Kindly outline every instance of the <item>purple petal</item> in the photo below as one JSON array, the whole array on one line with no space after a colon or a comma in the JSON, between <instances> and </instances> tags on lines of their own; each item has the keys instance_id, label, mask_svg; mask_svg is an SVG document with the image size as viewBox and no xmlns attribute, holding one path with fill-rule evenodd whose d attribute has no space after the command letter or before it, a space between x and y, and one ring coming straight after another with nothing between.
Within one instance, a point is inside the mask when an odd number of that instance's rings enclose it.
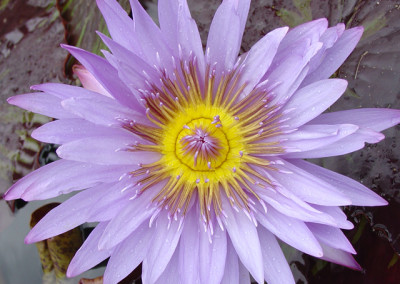
<instances>
[{"instance_id":1,"label":"purple petal","mask_svg":"<svg viewBox=\"0 0 400 284\"><path fill-rule=\"evenodd\" d=\"M251 284L251 280L249 272L243 264L239 261L239 284ZM264 281L260 282L257 283L264 283Z\"/></svg>"},{"instance_id":2,"label":"purple petal","mask_svg":"<svg viewBox=\"0 0 400 284\"><path fill-rule=\"evenodd\" d=\"M202 268L199 264L199 227L198 216L194 210L189 211L185 217L185 221L181 237L179 244L179 275L181 283L194 283L198 282L199 278L199 267ZM213 266L209 266L210 269Z\"/></svg>"},{"instance_id":3,"label":"purple petal","mask_svg":"<svg viewBox=\"0 0 400 284\"><path fill-rule=\"evenodd\" d=\"M317 69L323 60L325 60L326 52L327 49L331 48L342 34L345 29L345 25L342 23L340 23L335 26L327 29L321 36L319 40L323 45L316 55L312 57L309 64L310 70L310 74Z\"/></svg>"},{"instance_id":4,"label":"purple petal","mask_svg":"<svg viewBox=\"0 0 400 284\"><path fill-rule=\"evenodd\" d=\"M317 124L319 125L314 124L310 125L308 124L300 127L292 133L285 135L278 136L282 139L292 141L305 140L322 139L330 136L337 135L342 128L346 129L352 126L356 126L352 124L334 124L330 125L326 124ZM355 128L358 129L358 127Z\"/></svg>"},{"instance_id":5,"label":"purple petal","mask_svg":"<svg viewBox=\"0 0 400 284\"><path fill-rule=\"evenodd\" d=\"M347 196L351 201L352 205L363 206L377 206L388 205L387 201L360 183L352 179L337 173L313 164L302 160L290 160L291 163L302 169L311 173L321 179L330 184Z\"/></svg>"},{"instance_id":6,"label":"purple petal","mask_svg":"<svg viewBox=\"0 0 400 284\"><path fill-rule=\"evenodd\" d=\"M224 196L222 204L227 217L225 220L225 226L234 247L242 263L252 275L258 283L262 283L264 279L264 273L262 265L262 258L261 249L255 224L242 212L235 212Z\"/></svg>"},{"instance_id":7,"label":"purple petal","mask_svg":"<svg viewBox=\"0 0 400 284\"><path fill-rule=\"evenodd\" d=\"M363 148L366 142L372 144L377 143L384 139L384 135L366 128L362 128L354 133L338 141L328 145L315 149L307 151L294 153L289 153L284 155L285 158L318 158L334 156L342 155L350 153Z\"/></svg>"},{"instance_id":8,"label":"purple petal","mask_svg":"<svg viewBox=\"0 0 400 284\"><path fill-rule=\"evenodd\" d=\"M200 239L199 256L199 260L200 268L199 266L200 277L201 283L205 283L216 284L220 283L224 273L224 268L226 264L227 246L227 241L226 232L222 231L218 225L214 225L214 233L211 238L212 242L210 244L209 237L209 232L205 232L202 229L199 234Z\"/></svg>"},{"instance_id":9,"label":"purple petal","mask_svg":"<svg viewBox=\"0 0 400 284\"><path fill-rule=\"evenodd\" d=\"M73 97L80 98L80 97L85 98L89 98L94 99L100 97L105 97L99 94L87 89L80 87L63 84L57 83L43 83L45 84L35 85L31 86L31 89L41 91L57 97L63 100Z\"/></svg>"},{"instance_id":10,"label":"purple petal","mask_svg":"<svg viewBox=\"0 0 400 284\"><path fill-rule=\"evenodd\" d=\"M106 166L96 165L64 160L59 160L42 167L24 177L15 183L7 192L4 197L7 200L22 198L27 201L34 200L41 200L51 198L59 195L86 188L92 187L101 183L113 182L118 180L120 176L128 172L132 171L132 166Z\"/></svg>"},{"instance_id":11,"label":"purple petal","mask_svg":"<svg viewBox=\"0 0 400 284\"><path fill-rule=\"evenodd\" d=\"M298 127L306 123L320 114L335 102L344 92L347 86L347 81L340 79L329 79L327 80L322 80L306 86L295 93L286 104L283 108L283 111L289 111L291 112L285 115L290 119L284 123L293 128Z\"/></svg>"},{"instance_id":12,"label":"purple petal","mask_svg":"<svg viewBox=\"0 0 400 284\"><path fill-rule=\"evenodd\" d=\"M162 212L157 221L153 239L151 245L147 254L143 261L143 267L142 278L144 283L154 283L164 271L173 255L176 248L182 232L182 228L180 225L180 220L174 220L171 218L167 218L167 212Z\"/></svg>"},{"instance_id":13,"label":"purple petal","mask_svg":"<svg viewBox=\"0 0 400 284\"><path fill-rule=\"evenodd\" d=\"M125 150L129 145L133 144L140 139L132 135L130 137L124 133L111 137L107 136L100 139L97 137L89 137L64 144L57 149L58 156L64 159L69 160L84 162L102 165L135 165L151 163L158 161L162 155L155 152L133 151Z\"/></svg>"},{"instance_id":14,"label":"purple petal","mask_svg":"<svg viewBox=\"0 0 400 284\"><path fill-rule=\"evenodd\" d=\"M239 284L239 262L238 257L234 248L230 240L228 238L227 245L227 251L226 260L223 278L222 277L221 284Z\"/></svg>"},{"instance_id":15,"label":"purple petal","mask_svg":"<svg viewBox=\"0 0 400 284\"><path fill-rule=\"evenodd\" d=\"M322 114L308 123L313 124L337 124L348 123L357 125L361 127L366 128L379 132L386 129L391 127L400 123L400 110L393 109L375 108L363 108L361 109L355 109L335 112L327 113Z\"/></svg>"},{"instance_id":16,"label":"purple petal","mask_svg":"<svg viewBox=\"0 0 400 284\"><path fill-rule=\"evenodd\" d=\"M298 220L284 215L278 212L272 207L268 206L268 214L265 214L262 208L257 212L255 212L256 217L259 222L268 230L280 239L291 246L306 253L317 257L321 257L323 255L322 250L320 245L312 233L305 224L304 222Z\"/></svg>"},{"instance_id":17,"label":"purple petal","mask_svg":"<svg viewBox=\"0 0 400 284\"><path fill-rule=\"evenodd\" d=\"M339 249L350 253L352 254L356 254L356 252L346 237L340 229L325 225L309 223L307 225L317 239L333 248Z\"/></svg>"},{"instance_id":18,"label":"purple petal","mask_svg":"<svg viewBox=\"0 0 400 284\"><path fill-rule=\"evenodd\" d=\"M243 34L247 20L250 6L250 0L233 0L236 3L234 3L236 6L236 10L239 16L240 22L240 28L241 34ZM232 1L231 0L227 0L230 1Z\"/></svg>"},{"instance_id":19,"label":"purple petal","mask_svg":"<svg viewBox=\"0 0 400 284\"><path fill-rule=\"evenodd\" d=\"M140 4L138 0L129 0L132 8L132 14L133 20L135 24L135 33L130 35L137 38L142 50L143 55L152 66L154 65L158 66L162 68L170 69L172 66L172 62L171 57L173 54L164 39L164 35L159 28L143 8Z\"/></svg>"},{"instance_id":20,"label":"purple petal","mask_svg":"<svg viewBox=\"0 0 400 284\"><path fill-rule=\"evenodd\" d=\"M341 208L340 207L332 206L328 206L312 205L314 208L331 216L335 219L337 223L339 228L344 229L352 229L355 227L354 226L351 222L347 220L347 216L343 212Z\"/></svg>"},{"instance_id":21,"label":"purple petal","mask_svg":"<svg viewBox=\"0 0 400 284\"><path fill-rule=\"evenodd\" d=\"M244 28L243 23L243 18L247 18L248 9L249 9L248 5L250 1L239 1L246 8L243 10L238 10L238 1L232 0L224 0L217 10L210 27L207 42L206 55L208 63L212 65L217 62L216 73L219 74L226 70L232 69L237 58L238 53L240 49L241 41Z\"/></svg>"},{"instance_id":22,"label":"purple petal","mask_svg":"<svg viewBox=\"0 0 400 284\"><path fill-rule=\"evenodd\" d=\"M265 80L265 88L270 91L269 93L272 98L271 104L281 104L287 101L291 96L301 82L304 76L300 76L304 73L306 62L301 55L293 54L286 57L275 66L272 65L267 73ZM300 82L296 83L297 79L300 79Z\"/></svg>"},{"instance_id":23,"label":"purple petal","mask_svg":"<svg viewBox=\"0 0 400 284\"><path fill-rule=\"evenodd\" d=\"M113 186L108 188L109 194L108 192L107 198L102 198L98 199L96 203L91 205L91 211L87 222L101 222L108 221L115 218L122 210L131 204L131 197L136 194L126 189L131 187L139 178L134 178L127 176Z\"/></svg>"},{"instance_id":24,"label":"purple petal","mask_svg":"<svg viewBox=\"0 0 400 284\"><path fill-rule=\"evenodd\" d=\"M304 68L307 63L311 60L313 53L317 52L316 47L321 45L320 43L311 41L309 38L304 38L298 41L297 41L295 45L290 47L291 48L286 48L282 51L282 42L284 42L287 36L281 41L281 42L276 55L271 65L271 69L266 73L266 77L263 78L268 79L268 74L276 68L278 68L281 63L294 56L301 62Z\"/></svg>"},{"instance_id":25,"label":"purple petal","mask_svg":"<svg viewBox=\"0 0 400 284\"><path fill-rule=\"evenodd\" d=\"M89 137L93 137L112 136L117 135L124 131L123 129L113 128L94 124L83 119L77 118L71 119L65 119L53 121L46 124L36 129L32 132L31 136L37 140L48 143L62 144Z\"/></svg>"},{"instance_id":26,"label":"purple petal","mask_svg":"<svg viewBox=\"0 0 400 284\"><path fill-rule=\"evenodd\" d=\"M103 41L108 47L112 53L115 63L109 61L109 57L106 56L109 62L113 64L114 67L118 69L119 76L124 83L133 91L133 90L137 91L139 89L148 89L149 87L146 82L146 80L156 84L159 80L160 76L155 68L151 66L141 57L135 54L129 50L120 45L103 34L98 32L99 35ZM123 71L122 67L131 71L128 73ZM127 78L129 74L130 78Z\"/></svg>"},{"instance_id":27,"label":"purple petal","mask_svg":"<svg viewBox=\"0 0 400 284\"><path fill-rule=\"evenodd\" d=\"M179 246L175 251L168 264L165 270L164 271L155 283L156 284L171 284L182 283L178 281L180 281L179 268Z\"/></svg>"},{"instance_id":28,"label":"purple petal","mask_svg":"<svg viewBox=\"0 0 400 284\"><path fill-rule=\"evenodd\" d=\"M281 41L288 31L287 26L282 28L276 29L271 32L267 34L254 45L252 47L244 59L244 64L245 66L241 74L238 85L240 86L246 83L247 84L242 96L247 96L250 92L259 82L266 72L270 66L273 59L277 51L279 45Z\"/></svg>"},{"instance_id":29,"label":"purple petal","mask_svg":"<svg viewBox=\"0 0 400 284\"><path fill-rule=\"evenodd\" d=\"M154 232L154 228L149 228L147 224L142 224L129 236L121 243L115 247L112 253L104 274L104 283L117 283L123 279L128 275L142 262L146 255L151 244Z\"/></svg>"},{"instance_id":30,"label":"purple petal","mask_svg":"<svg viewBox=\"0 0 400 284\"><path fill-rule=\"evenodd\" d=\"M346 28L344 23L340 23L335 26L328 28L321 36L319 40L321 42L324 44L324 49L327 49L332 47L342 35Z\"/></svg>"},{"instance_id":31,"label":"purple petal","mask_svg":"<svg viewBox=\"0 0 400 284\"><path fill-rule=\"evenodd\" d=\"M104 223L99 223L91 233L84 243L76 253L68 267L67 274L68 277L74 277L88 270L101 262L110 256L111 252L110 250L99 250L97 246L99 240L108 222L102 222Z\"/></svg>"},{"instance_id":32,"label":"purple petal","mask_svg":"<svg viewBox=\"0 0 400 284\"><path fill-rule=\"evenodd\" d=\"M335 206L350 205L351 203L350 199L344 194L339 191L334 187L310 173L299 168L291 164L287 161L282 161L284 165L277 165L278 171L270 171L267 173L271 176L285 189L289 191L304 201L311 203L329 206Z\"/></svg>"},{"instance_id":33,"label":"purple petal","mask_svg":"<svg viewBox=\"0 0 400 284\"><path fill-rule=\"evenodd\" d=\"M138 102L138 98L133 95L129 90L121 81L118 76L117 70L104 59L96 55L76 47L66 45L62 45L62 47L69 51L96 79L106 90L122 104L134 110L142 110Z\"/></svg>"},{"instance_id":34,"label":"purple petal","mask_svg":"<svg viewBox=\"0 0 400 284\"><path fill-rule=\"evenodd\" d=\"M130 64L131 59L128 61L124 61L120 60L112 55L108 55L104 52L108 61L113 60L116 67L118 69L120 78L134 94L138 97L143 97L143 92L149 92L149 81L144 77L144 73L142 71L146 72L146 77L152 77L154 72L149 72L142 70L138 70L134 68L137 67ZM156 80L151 82L157 85L160 81L159 75ZM142 108L145 109L144 105L142 103Z\"/></svg>"},{"instance_id":35,"label":"purple petal","mask_svg":"<svg viewBox=\"0 0 400 284\"><path fill-rule=\"evenodd\" d=\"M69 111L77 116L96 124L104 125L108 126L115 125L120 125L122 121L135 121L142 123L149 124L148 120L143 117L140 113L125 107L114 100L105 97L103 98L97 98L93 99L85 98L70 98L62 101L62 105L64 109Z\"/></svg>"},{"instance_id":36,"label":"purple petal","mask_svg":"<svg viewBox=\"0 0 400 284\"><path fill-rule=\"evenodd\" d=\"M264 276L266 281L270 284L295 283L292 273L285 257L281 249L279 244L273 234L261 226L258 229L258 233L262 250L263 257L264 271Z\"/></svg>"},{"instance_id":37,"label":"purple petal","mask_svg":"<svg viewBox=\"0 0 400 284\"><path fill-rule=\"evenodd\" d=\"M59 119L66 118L73 118L77 116L67 111L61 107L61 100L54 96L44 93L38 93L31 93L19 95L14 96L7 99L8 103L33 112L47 116Z\"/></svg>"},{"instance_id":38,"label":"purple petal","mask_svg":"<svg viewBox=\"0 0 400 284\"><path fill-rule=\"evenodd\" d=\"M359 128L358 126L350 124L340 124L338 125L305 125L301 126L298 130L292 133L275 137L273 139L282 139L281 146L287 149L287 152L295 151L295 153L312 150L318 148L326 146L336 142L356 132Z\"/></svg>"},{"instance_id":39,"label":"purple petal","mask_svg":"<svg viewBox=\"0 0 400 284\"><path fill-rule=\"evenodd\" d=\"M108 97L113 98L110 93L107 92L104 88L96 79L87 69L80 65L74 65L73 67L73 71L75 75L77 75L82 84L84 88L94 92L96 92L103 95Z\"/></svg>"},{"instance_id":40,"label":"purple petal","mask_svg":"<svg viewBox=\"0 0 400 284\"><path fill-rule=\"evenodd\" d=\"M134 23L123 8L119 5L117 1L96 0L97 4L106 22L109 32L113 39L121 45L139 55L141 51L139 41L139 39L132 35L135 35L135 27Z\"/></svg>"},{"instance_id":41,"label":"purple petal","mask_svg":"<svg viewBox=\"0 0 400 284\"><path fill-rule=\"evenodd\" d=\"M291 200L293 202L298 206L299 206L304 210L317 214L320 213L320 212L311 206L311 205L304 201L299 198L290 191L286 189L281 187L272 177L268 175L268 178L273 182L274 186L265 190L255 186L252 186L253 190L262 197L266 201L268 200L268 196L272 199L276 197L278 199L273 203L278 204L277 200L281 201L283 206L285 204L284 199L280 199L280 196L284 197ZM280 195L275 195L275 194L279 194Z\"/></svg>"},{"instance_id":42,"label":"purple petal","mask_svg":"<svg viewBox=\"0 0 400 284\"><path fill-rule=\"evenodd\" d=\"M98 200L104 198L108 199L109 188L114 185L109 183L87 189L77 194L53 209L40 220L25 238L25 243L34 243L61 234L78 226L88 221L90 214L93 209L91 206L95 205Z\"/></svg>"},{"instance_id":43,"label":"purple petal","mask_svg":"<svg viewBox=\"0 0 400 284\"><path fill-rule=\"evenodd\" d=\"M133 232L144 222L149 219L154 212L156 208L149 206L154 195L154 192L161 189L163 185L159 184L145 191L139 196L135 199L130 201L118 214L116 217L111 220L99 242L99 249L109 249L115 246L120 243L125 239Z\"/></svg>"},{"instance_id":44,"label":"purple petal","mask_svg":"<svg viewBox=\"0 0 400 284\"><path fill-rule=\"evenodd\" d=\"M191 51L195 57L196 56L198 65L200 72L204 69L204 54L201 40L197 25L191 16L186 0L173 1L161 0L158 3L159 20L162 33L165 35L165 40L169 42L169 46L179 55L179 47L180 45L183 58L189 58Z\"/></svg>"},{"instance_id":45,"label":"purple petal","mask_svg":"<svg viewBox=\"0 0 400 284\"><path fill-rule=\"evenodd\" d=\"M321 242L321 246L323 250L323 257L321 257L321 259L351 268L357 270L362 270L361 266L359 265L351 254L347 252L333 248Z\"/></svg>"},{"instance_id":46,"label":"purple petal","mask_svg":"<svg viewBox=\"0 0 400 284\"><path fill-rule=\"evenodd\" d=\"M353 50L359 41L363 32L363 27L359 27L353 28L345 31L332 47L326 50L324 59L318 67L312 73L307 76L303 82L304 86L320 80L329 78L343 63Z\"/></svg>"},{"instance_id":47,"label":"purple petal","mask_svg":"<svg viewBox=\"0 0 400 284\"><path fill-rule=\"evenodd\" d=\"M266 84L266 88L273 99L271 103L274 104L282 104L286 102L298 88L309 71L308 63L319 50L322 46L322 44L309 38L303 38L289 48L281 49L282 44L281 44L275 57L269 69L263 78L263 79ZM285 37L281 43L287 38Z\"/></svg>"},{"instance_id":48,"label":"purple petal","mask_svg":"<svg viewBox=\"0 0 400 284\"><path fill-rule=\"evenodd\" d=\"M186 9L188 9L187 2L186 0L173 1L163 0L158 0L158 17L160 25L161 32L166 35L165 40L173 50L175 47L176 49L179 42L177 38L178 38L178 17L183 15L182 11L186 13ZM189 24L188 18L184 16L184 18ZM178 9L181 9L181 13L179 16ZM189 18L191 18L190 15L190 10L189 13Z\"/></svg>"},{"instance_id":49,"label":"purple petal","mask_svg":"<svg viewBox=\"0 0 400 284\"><path fill-rule=\"evenodd\" d=\"M326 31L328 25L328 21L323 18L319 19L302 24L290 30L282 42L278 52L280 52L288 48L295 49L298 42L305 40L309 40L311 42L317 42L320 38L322 34Z\"/></svg>"},{"instance_id":50,"label":"purple petal","mask_svg":"<svg viewBox=\"0 0 400 284\"><path fill-rule=\"evenodd\" d=\"M296 202L289 198L283 195L278 192L274 192L266 190L258 190L254 187L252 188L259 196L259 197L273 207L279 212L283 214L300 220L306 222L312 222L326 224L330 225L335 226L337 225L335 221L331 216L316 210L310 206L306 203L302 206L298 204L298 201Z\"/></svg>"}]
</instances>

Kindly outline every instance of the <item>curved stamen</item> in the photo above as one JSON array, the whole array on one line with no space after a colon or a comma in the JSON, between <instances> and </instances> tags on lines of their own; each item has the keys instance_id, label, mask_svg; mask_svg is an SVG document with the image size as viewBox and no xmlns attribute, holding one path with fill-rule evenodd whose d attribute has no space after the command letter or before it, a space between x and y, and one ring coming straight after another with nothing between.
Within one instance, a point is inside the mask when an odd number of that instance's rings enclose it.
<instances>
[{"instance_id":1,"label":"curved stamen","mask_svg":"<svg viewBox=\"0 0 400 284\"><path fill-rule=\"evenodd\" d=\"M194 158L194 166L197 167L197 159L199 158L208 164L210 159L215 159L218 154L218 150L221 148L219 140L204 129L200 127L197 127L191 131L193 131L193 135L187 135L182 138L181 141L184 145L183 148L186 154L192 155Z\"/></svg>"}]
</instances>

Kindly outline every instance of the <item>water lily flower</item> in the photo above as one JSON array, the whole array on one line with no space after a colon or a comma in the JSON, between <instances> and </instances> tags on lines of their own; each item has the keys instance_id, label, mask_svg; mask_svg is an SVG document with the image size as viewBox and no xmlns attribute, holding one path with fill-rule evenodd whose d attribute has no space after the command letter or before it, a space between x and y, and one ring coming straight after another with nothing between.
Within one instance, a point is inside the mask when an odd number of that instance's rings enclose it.
<instances>
[{"instance_id":1,"label":"water lily flower","mask_svg":"<svg viewBox=\"0 0 400 284\"><path fill-rule=\"evenodd\" d=\"M158 0L160 28L152 20L136 0L131 0L132 18L113 0L96 0L112 36L99 35L109 49L102 57L72 46L62 45L83 65L74 68L85 88L53 83L32 86L38 92L15 96L9 99L10 104L58 119L35 130L31 135L40 141L61 144L57 152L61 159L37 170L15 183L5 195L5 199L41 200L76 191L82 190L49 213L27 234L26 243L32 243L60 234L86 222L99 223L74 257L67 274L74 277L110 257L104 276L104 283L117 283L142 263L142 283L250 283L250 274L257 283L295 283L292 274L277 239L307 254L356 269L360 268L352 255L356 253L340 229L353 229L340 207L347 205L379 206L388 204L385 200L356 181L308 162L303 159L342 155L361 149L365 143L377 143L385 137L379 132L400 122L400 111L389 109L356 109L323 114L346 90L347 80L329 78L351 53L362 35L362 26L346 30L343 23L329 28L326 19L318 19L289 30L286 26L265 34L248 52L238 55L251 0L224 0L217 10L210 27L207 44L203 49L197 26L192 18L185 0Z\"/></svg>"}]
</instances>

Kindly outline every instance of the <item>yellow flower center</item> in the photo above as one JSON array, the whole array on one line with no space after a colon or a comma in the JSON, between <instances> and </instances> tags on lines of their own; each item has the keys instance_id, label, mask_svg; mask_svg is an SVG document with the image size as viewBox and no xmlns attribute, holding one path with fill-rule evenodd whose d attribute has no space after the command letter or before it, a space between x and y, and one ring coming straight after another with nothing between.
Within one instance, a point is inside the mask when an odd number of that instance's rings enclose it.
<instances>
[{"instance_id":1,"label":"yellow flower center","mask_svg":"<svg viewBox=\"0 0 400 284\"><path fill-rule=\"evenodd\" d=\"M162 151L166 165L174 165L171 167L176 169L175 173L191 171L193 175L206 176L210 179L217 170L222 170L228 167L236 164L240 164L240 152L245 149L245 145L241 142L243 138L240 134L238 122L234 118L221 108L210 107L203 104L186 109L180 113L165 127Z\"/></svg>"},{"instance_id":2,"label":"yellow flower center","mask_svg":"<svg viewBox=\"0 0 400 284\"><path fill-rule=\"evenodd\" d=\"M181 212L185 214L191 200L197 198L202 216L207 224L213 214L217 216L223 212L221 194L226 195L232 206L250 211L249 202L250 196L260 199L250 184L266 187L260 183L271 184L270 180L257 171L257 167L274 170L269 161L259 155L282 153L283 149L275 142L268 142L271 137L280 134L278 119L280 115L275 112L276 107L268 105L269 100L265 91L255 89L246 97L240 98L245 86L236 85L241 72L236 69L220 77L217 85L215 73L207 66L204 82L198 76L198 71L193 60L186 65L182 62L180 70L176 70L171 79L165 73L162 77L162 86L152 85L152 92L144 92L143 96L147 107L147 118L155 124L155 128L135 123L125 124L126 129L148 140L150 144L136 144L131 151L154 151L162 154L160 160L151 164L143 164L140 169L131 173L135 176L144 176L139 182L143 191L162 181L167 182L152 200L170 211L171 215Z\"/></svg>"}]
</instances>

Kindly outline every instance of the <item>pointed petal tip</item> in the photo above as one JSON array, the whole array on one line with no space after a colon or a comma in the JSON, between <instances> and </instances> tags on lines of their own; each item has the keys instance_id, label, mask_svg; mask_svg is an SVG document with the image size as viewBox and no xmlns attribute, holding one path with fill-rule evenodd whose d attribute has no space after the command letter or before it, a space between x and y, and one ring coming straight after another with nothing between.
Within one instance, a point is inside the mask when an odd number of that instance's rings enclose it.
<instances>
[{"instance_id":1,"label":"pointed petal tip","mask_svg":"<svg viewBox=\"0 0 400 284\"><path fill-rule=\"evenodd\" d=\"M316 23L324 24L328 25L328 21L327 18L320 18L313 21Z\"/></svg>"},{"instance_id":2,"label":"pointed petal tip","mask_svg":"<svg viewBox=\"0 0 400 284\"><path fill-rule=\"evenodd\" d=\"M39 128L37 128L33 130L31 134L31 137L35 139L36 140L40 141L41 135L41 129Z\"/></svg>"},{"instance_id":3,"label":"pointed petal tip","mask_svg":"<svg viewBox=\"0 0 400 284\"><path fill-rule=\"evenodd\" d=\"M374 200L369 202L369 204L365 205L362 206L386 206L390 203L389 202L377 194L374 196Z\"/></svg>"},{"instance_id":4,"label":"pointed petal tip","mask_svg":"<svg viewBox=\"0 0 400 284\"><path fill-rule=\"evenodd\" d=\"M354 261L354 267L349 267L352 268L358 271L362 271L363 269L360 264L356 261Z\"/></svg>"},{"instance_id":5,"label":"pointed petal tip","mask_svg":"<svg viewBox=\"0 0 400 284\"><path fill-rule=\"evenodd\" d=\"M275 36L276 36L276 40L277 40L281 41L287 33L289 30L290 29L289 26L282 26L284 27L280 27L275 29L268 33ZM279 36L276 35L278 34Z\"/></svg>"},{"instance_id":6,"label":"pointed petal tip","mask_svg":"<svg viewBox=\"0 0 400 284\"><path fill-rule=\"evenodd\" d=\"M98 243L97 249L100 250L110 249L110 246L107 246L107 242L103 240L105 239L104 238L100 238L100 239Z\"/></svg>"},{"instance_id":7,"label":"pointed petal tip","mask_svg":"<svg viewBox=\"0 0 400 284\"><path fill-rule=\"evenodd\" d=\"M31 90L45 92L44 90L46 87L47 86L54 84L59 84L57 83L41 83L43 84L39 84L31 85L30 88Z\"/></svg>"},{"instance_id":8,"label":"pointed petal tip","mask_svg":"<svg viewBox=\"0 0 400 284\"><path fill-rule=\"evenodd\" d=\"M340 84L345 88L347 88L348 85L348 81L344 79L334 78L336 79L332 79L334 80Z\"/></svg>"},{"instance_id":9,"label":"pointed petal tip","mask_svg":"<svg viewBox=\"0 0 400 284\"><path fill-rule=\"evenodd\" d=\"M10 191L7 191L3 196L2 198L7 201L10 201L18 198L18 197L16 198L12 196L13 195L8 192Z\"/></svg>"},{"instance_id":10,"label":"pointed petal tip","mask_svg":"<svg viewBox=\"0 0 400 284\"><path fill-rule=\"evenodd\" d=\"M13 184L3 195L3 199L7 201L15 200L16 199L20 199L23 193L24 192L19 192L15 190L12 189L14 189L16 184Z\"/></svg>"},{"instance_id":11,"label":"pointed petal tip","mask_svg":"<svg viewBox=\"0 0 400 284\"><path fill-rule=\"evenodd\" d=\"M15 98L13 97L9 97L8 99L7 97L7 102L12 105L14 104L12 103Z\"/></svg>"},{"instance_id":12,"label":"pointed petal tip","mask_svg":"<svg viewBox=\"0 0 400 284\"><path fill-rule=\"evenodd\" d=\"M338 224L338 227L342 228L340 229L350 230L354 229L354 224L351 222L347 220L348 221L346 221L342 224L339 226Z\"/></svg>"},{"instance_id":13,"label":"pointed petal tip","mask_svg":"<svg viewBox=\"0 0 400 284\"><path fill-rule=\"evenodd\" d=\"M377 206L386 206L390 203L388 201L382 198L382 203L378 205L374 205Z\"/></svg>"},{"instance_id":14,"label":"pointed petal tip","mask_svg":"<svg viewBox=\"0 0 400 284\"><path fill-rule=\"evenodd\" d=\"M360 36L362 35L364 31L364 27L362 26L358 26L350 29L348 29L354 31L355 33L360 35Z\"/></svg>"},{"instance_id":15,"label":"pointed petal tip","mask_svg":"<svg viewBox=\"0 0 400 284\"><path fill-rule=\"evenodd\" d=\"M74 51L78 50L82 50L81 49L75 46L70 45L66 44L60 44L60 47L66 50L71 53Z\"/></svg>"},{"instance_id":16,"label":"pointed petal tip","mask_svg":"<svg viewBox=\"0 0 400 284\"><path fill-rule=\"evenodd\" d=\"M289 28L289 26L285 26L281 27L275 30L279 30L281 33L286 34L288 32Z\"/></svg>"},{"instance_id":17,"label":"pointed petal tip","mask_svg":"<svg viewBox=\"0 0 400 284\"><path fill-rule=\"evenodd\" d=\"M37 242L41 240L36 240L32 235L31 231L32 233L32 229L27 235L24 240L24 243L27 244L32 244Z\"/></svg>"},{"instance_id":18,"label":"pointed petal tip","mask_svg":"<svg viewBox=\"0 0 400 284\"><path fill-rule=\"evenodd\" d=\"M73 260L76 258L73 258L70 263L67 270L66 275L69 278L75 277L84 272L79 270L79 266L77 266L76 261Z\"/></svg>"},{"instance_id":19,"label":"pointed petal tip","mask_svg":"<svg viewBox=\"0 0 400 284\"><path fill-rule=\"evenodd\" d=\"M324 27L323 31L324 30L328 27L329 24L327 19L325 18L321 18L308 22L304 23L294 28L296 28L300 26L307 27L312 27L320 25Z\"/></svg>"},{"instance_id":20,"label":"pointed petal tip","mask_svg":"<svg viewBox=\"0 0 400 284\"><path fill-rule=\"evenodd\" d=\"M71 50L78 49L79 49L78 47L62 43L60 45L61 48L69 52L70 54L71 52Z\"/></svg>"},{"instance_id":21,"label":"pointed petal tip","mask_svg":"<svg viewBox=\"0 0 400 284\"><path fill-rule=\"evenodd\" d=\"M323 256L323 252L321 247L321 250L317 252L312 256L314 256L318 258L322 257Z\"/></svg>"},{"instance_id":22,"label":"pointed petal tip","mask_svg":"<svg viewBox=\"0 0 400 284\"><path fill-rule=\"evenodd\" d=\"M24 108L23 106L27 104L26 103L24 99L24 94L20 94L22 95L17 95L7 98L7 103L11 105L19 107Z\"/></svg>"},{"instance_id":23,"label":"pointed petal tip","mask_svg":"<svg viewBox=\"0 0 400 284\"><path fill-rule=\"evenodd\" d=\"M348 81L344 79L336 78L332 79L326 79L332 82L329 82L334 84L333 87L335 87L338 93L341 93L340 98L343 95L346 90L348 85ZM332 81L333 80L335 81Z\"/></svg>"},{"instance_id":24,"label":"pointed petal tip","mask_svg":"<svg viewBox=\"0 0 400 284\"><path fill-rule=\"evenodd\" d=\"M351 260L350 261L346 263L342 263L334 262L334 263L345 266L345 267L358 271L362 271L363 269L359 263L355 260L353 256L351 256Z\"/></svg>"},{"instance_id":25,"label":"pointed petal tip","mask_svg":"<svg viewBox=\"0 0 400 284\"><path fill-rule=\"evenodd\" d=\"M67 153L65 153L64 149L65 147L63 147L65 144L57 148L56 152L57 156L63 159L64 159L68 160L68 151L66 151ZM65 146L67 147L69 146Z\"/></svg>"},{"instance_id":26,"label":"pointed petal tip","mask_svg":"<svg viewBox=\"0 0 400 284\"><path fill-rule=\"evenodd\" d=\"M76 275L72 269L71 270L71 265L69 265L69 266L66 273L67 278L71 278L76 276Z\"/></svg>"},{"instance_id":27,"label":"pointed petal tip","mask_svg":"<svg viewBox=\"0 0 400 284\"><path fill-rule=\"evenodd\" d=\"M98 30L96 30L95 33L101 38L107 37L105 34Z\"/></svg>"},{"instance_id":28,"label":"pointed petal tip","mask_svg":"<svg viewBox=\"0 0 400 284\"><path fill-rule=\"evenodd\" d=\"M261 284L265 283L264 275L264 271L262 271L264 270L260 271L256 274L258 275L252 275L256 281L256 282Z\"/></svg>"},{"instance_id":29,"label":"pointed petal tip","mask_svg":"<svg viewBox=\"0 0 400 284\"><path fill-rule=\"evenodd\" d=\"M37 226L40 222L37 224L29 231L24 240L25 244L31 244L46 240L47 239L49 239L48 235L46 236L41 229L42 228Z\"/></svg>"},{"instance_id":30,"label":"pointed petal tip","mask_svg":"<svg viewBox=\"0 0 400 284\"><path fill-rule=\"evenodd\" d=\"M61 43L60 46L62 48L68 50L68 48L72 48L73 46L67 44Z\"/></svg>"},{"instance_id":31,"label":"pointed petal tip","mask_svg":"<svg viewBox=\"0 0 400 284\"><path fill-rule=\"evenodd\" d=\"M381 133L378 133L375 138L376 138L376 143L377 143L385 139L385 135Z\"/></svg>"},{"instance_id":32,"label":"pointed petal tip","mask_svg":"<svg viewBox=\"0 0 400 284\"><path fill-rule=\"evenodd\" d=\"M118 244L122 242L124 240L121 240L118 242L117 243L113 242L113 238L107 237L103 234L100 238L97 245L97 249L100 251L105 250L109 250L113 248ZM106 230L105 231L106 233Z\"/></svg>"}]
</instances>

